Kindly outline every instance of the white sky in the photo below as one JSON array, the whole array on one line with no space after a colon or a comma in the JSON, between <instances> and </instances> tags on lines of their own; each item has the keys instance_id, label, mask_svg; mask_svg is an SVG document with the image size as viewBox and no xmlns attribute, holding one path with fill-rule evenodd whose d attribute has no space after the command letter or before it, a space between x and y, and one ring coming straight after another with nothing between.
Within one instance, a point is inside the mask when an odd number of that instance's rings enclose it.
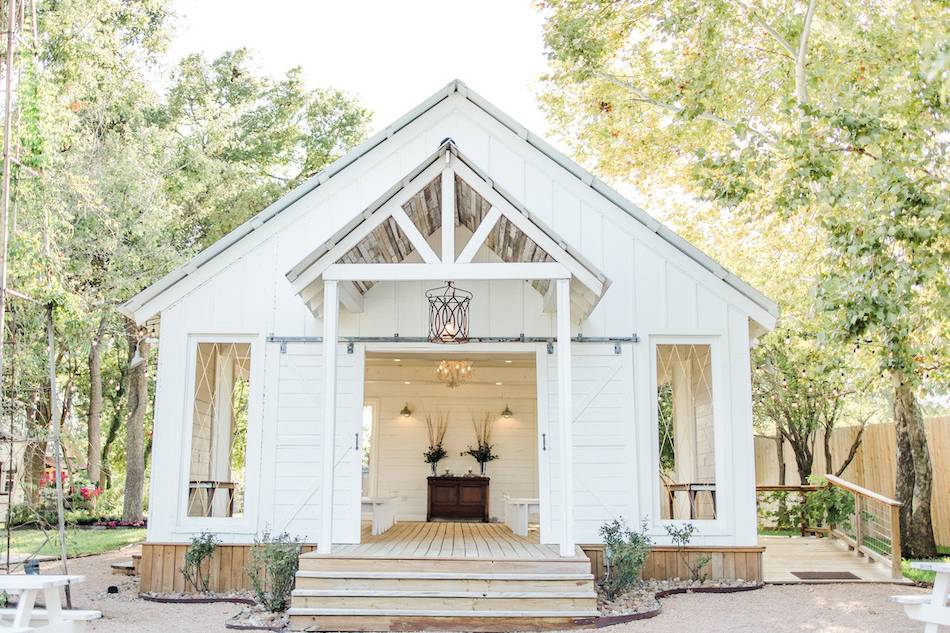
<instances>
[{"instance_id":1,"label":"white sky","mask_svg":"<svg viewBox=\"0 0 950 633\"><path fill-rule=\"evenodd\" d=\"M275 76L294 66L302 66L306 83L312 87L337 87L357 96L374 114L373 131L381 129L453 79L457 77L534 132L546 136L547 127L535 101L536 81L546 68L542 42L542 17L528 0L484 0L464 2L456 0L370 0L342 2L275 0L253 2L246 0L172 0L178 16L168 57L169 63L196 51L212 57L226 50L246 46L255 52L258 71Z\"/></svg>"}]
</instances>

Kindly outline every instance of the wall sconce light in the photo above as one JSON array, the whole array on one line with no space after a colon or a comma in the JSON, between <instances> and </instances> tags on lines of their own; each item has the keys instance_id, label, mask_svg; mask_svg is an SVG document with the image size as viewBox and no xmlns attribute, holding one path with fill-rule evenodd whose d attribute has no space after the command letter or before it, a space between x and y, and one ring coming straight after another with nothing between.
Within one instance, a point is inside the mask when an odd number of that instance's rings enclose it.
<instances>
[{"instance_id":1,"label":"wall sconce light","mask_svg":"<svg viewBox=\"0 0 950 633\"><path fill-rule=\"evenodd\" d=\"M408 404L405 404L401 411L400 410L400 415L407 418L411 416L412 414L411 410L409 409Z\"/></svg>"},{"instance_id":2,"label":"wall sconce light","mask_svg":"<svg viewBox=\"0 0 950 633\"><path fill-rule=\"evenodd\" d=\"M506 403L506 406L502 413L502 417L507 419L512 417L513 413L508 405Z\"/></svg>"}]
</instances>

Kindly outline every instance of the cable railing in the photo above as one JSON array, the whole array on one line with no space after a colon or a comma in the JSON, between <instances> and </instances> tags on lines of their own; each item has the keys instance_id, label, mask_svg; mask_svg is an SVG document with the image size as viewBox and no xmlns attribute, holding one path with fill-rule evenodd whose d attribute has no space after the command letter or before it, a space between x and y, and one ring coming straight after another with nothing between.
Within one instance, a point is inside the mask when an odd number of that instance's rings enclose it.
<instances>
[{"instance_id":1,"label":"cable railing","mask_svg":"<svg viewBox=\"0 0 950 633\"><path fill-rule=\"evenodd\" d=\"M902 504L898 501L832 475L825 475L829 484L850 494L854 501L854 508L849 520L841 525L832 526L829 532L830 536L843 539L858 556L865 556L889 566L894 579L898 579L903 577L901 565L902 560L899 521L900 509Z\"/></svg>"}]
</instances>

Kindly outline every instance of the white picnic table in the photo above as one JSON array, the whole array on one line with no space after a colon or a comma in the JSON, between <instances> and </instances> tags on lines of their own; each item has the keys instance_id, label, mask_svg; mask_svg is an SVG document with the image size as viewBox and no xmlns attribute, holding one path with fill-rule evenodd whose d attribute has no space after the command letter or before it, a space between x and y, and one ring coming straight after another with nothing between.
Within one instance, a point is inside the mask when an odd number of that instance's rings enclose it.
<instances>
[{"instance_id":1,"label":"white picnic table","mask_svg":"<svg viewBox=\"0 0 950 633\"><path fill-rule=\"evenodd\" d=\"M362 497L361 502L361 511L370 511L372 519L372 535L379 535L386 531L394 525L396 521L394 497Z\"/></svg>"},{"instance_id":2,"label":"white picnic table","mask_svg":"<svg viewBox=\"0 0 950 633\"><path fill-rule=\"evenodd\" d=\"M533 513L539 513L539 498L512 498L505 495L504 499L505 505L505 523L514 534L521 536L527 536L528 532L529 515Z\"/></svg>"},{"instance_id":3,"label":"white picnic table","mask_svg":"<svg viewBox=\"0 0 950 633\"><path fill-rule=\"evenodd\" d=\"M936 572L932 594L907 595L891 596L893 601L903 605L907 616L911 619L925 623L924 633L937 633L940 626L950 627L950 605L948 601L950 597L950 563L924 561L909 563L913 569Z\"/></svg>"},{"instance_id":4,"label":"white picnic table","mask_svg":"<svg viewBox=\"0 0 950 633\"><path fill-rule=\"evenodd\" d=\"M70 633L78 630L77 622L99 618L102 614L97 611L75 610L63 610L60 594L61 588L85 581L85 576L77 575L37 575L13 574L0 576L0 591L18 595L16 607L0 609L0 633L18 632L55 633ZM46 608L36 608L35 604L38 594L42 594Z\"/></svg>"}]
</instances>

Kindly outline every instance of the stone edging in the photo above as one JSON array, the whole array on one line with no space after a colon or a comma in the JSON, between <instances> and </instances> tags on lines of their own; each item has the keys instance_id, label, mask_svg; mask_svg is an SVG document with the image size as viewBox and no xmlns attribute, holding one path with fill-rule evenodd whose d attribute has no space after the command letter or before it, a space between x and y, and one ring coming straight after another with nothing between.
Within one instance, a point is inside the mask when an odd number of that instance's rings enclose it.
<instances>
[{"instance_id":1,"label":"stone edging","mask_svg":"<svg viewBox=\"0 0 950 633\"><path fill-rule=\"evenodd\" d=\"M158 603L173 604L201 604L228 603L250 605L255 604L254 600L249 598L229 597L176 598L168 597L151 596L139 593L138 597L144 600Z\"/></svg>"}]
</instances>

